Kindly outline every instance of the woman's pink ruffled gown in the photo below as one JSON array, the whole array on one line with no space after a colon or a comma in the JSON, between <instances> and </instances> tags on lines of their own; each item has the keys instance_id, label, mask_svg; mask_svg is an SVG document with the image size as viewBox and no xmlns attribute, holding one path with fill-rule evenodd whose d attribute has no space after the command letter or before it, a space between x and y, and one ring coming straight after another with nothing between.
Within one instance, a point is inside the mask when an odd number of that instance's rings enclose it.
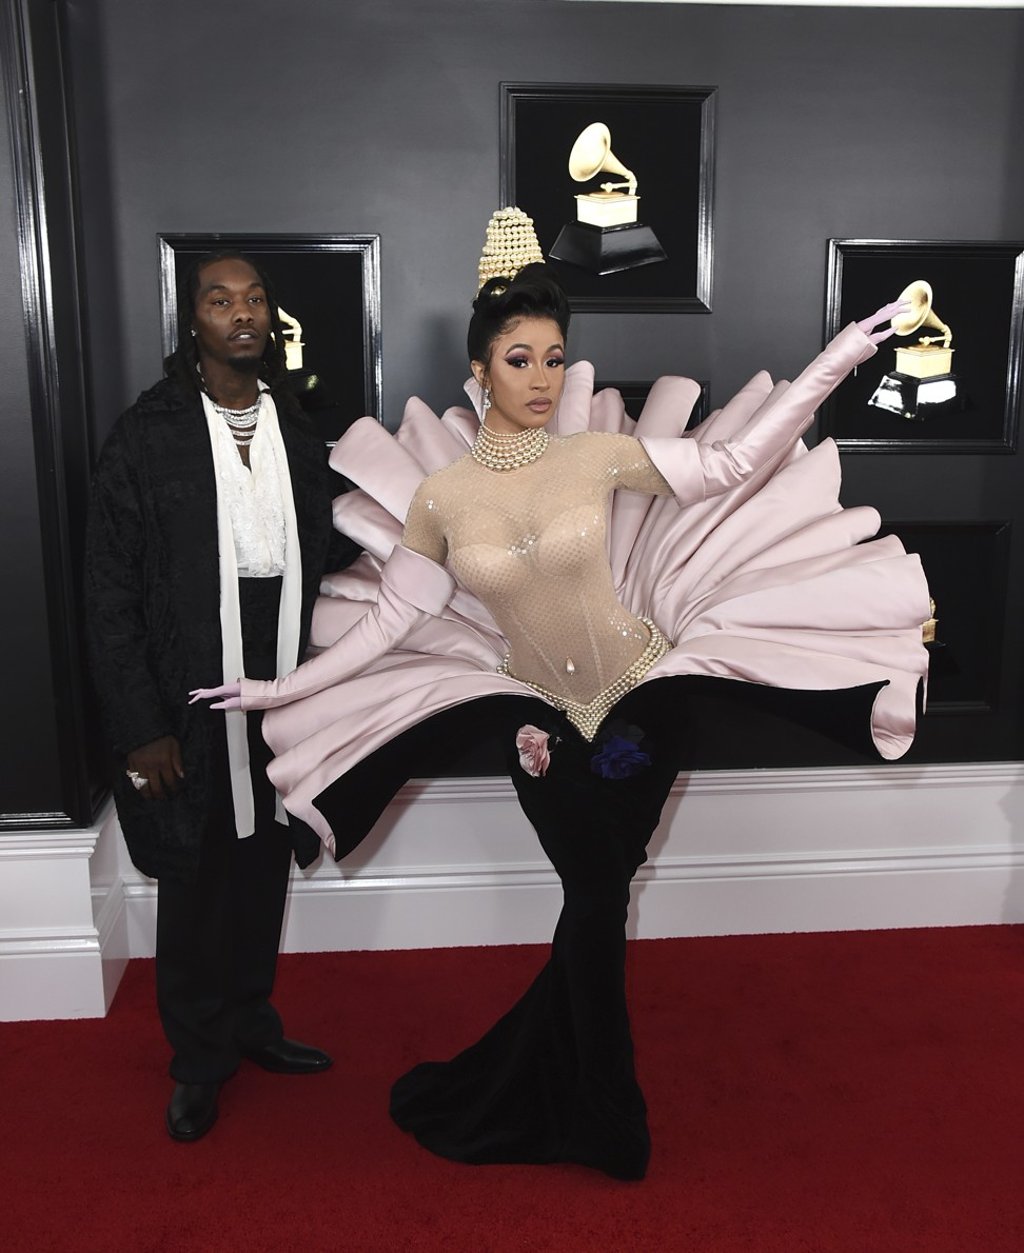
<instances>
[{"instance_id":1,"label":"woman's pink ruffled gown","mask_svg":"<svg viewBox=\"0 0 1024 1253\"><path fill-rule=\"evenodd\" d=\"M338 855L354 846L417 763L420 748L461 732L477 714L500 729L510 749L518 722L549 723L559 739L545 777L530 777L513 758L509 768L519 799L563 885L563 907L547 964L521 999L482 1039L449 1061L422 1063L395 1083L390 1110L397 1123L434 1152L466 1163L576 1161L625 1179L643 1176L651 1149L644 1099L635 1077L625 989L625 921L630 887L681 760L680 676L696 675L810 691L867 687L874 694L870 733L882 757L899 758L913 739L916 691L928 665L920 633L930 607L920 563L893 538L872 540L880 521L874 509L840 507L838 452L829 440L808 452L798 440L818 402L871 347L857 328L848 328L787 391L762 374L692 433L684 431L698 388L680 377L658 380L636 425L614 391L593 395L593 369L585 363L570 368L553 428L559 436L589 429L637 434L665 479L687 500L700 495L698 458L685 441L729 441L755 413L774 415L752 432L774 431L765 463L734 489L682 508L674 498L615 492L607 532L609 559L621 604L656 623L675 645L611 713L643 731L649 764L630 778L595 777L592 745L526 686L495 671L508 648L484 604L462 587L441 611L450 590L449 575L405 548L386 573L388 612L411 632L348 679L265 714L265 735L277 755L270 772L289 810L312 825ZM328 578L315 616L313 642L327 648L368 612L419 481L468 452L479 423L473 412L453 408L440 419L413 399L395 436L364 418L340 442L332 461L360 487L336 502L337 522L368 550L350 570ZM376 626L353 635L373 646L383 638Z\"/></svg>"},{"instance_id":2,"label":"woman's pink ruffled gown","mask_svg":"<svg viewBox=\"0 0 1024 1253\"><path fill-rule=\"evenodd\" d=\"M831 439L808 451L799 438L821 396L798 398L760 372L726 405L692 431L684 430L699 390L692 380L669 376L657 380L637 423L628 417L617 391L593 392L593 367L582 361L568 370L562 399L549 429L561 436L588 429L636 434L659 448L659 468L672 483L671 441L728 441L757 412L778 404L793 405L792 439L782 452L735 489L682 508L674 498L615 492L608 524L608 555L621 601L632 613L652 618L676 646L647 674L646 684L666 676L701 675L800 690L833 690L880 684L871 713L871 736L882 758L898 759L913 742L916 691L928 667L920 626L930 616L927 586L917 556L906 554L898 538L873 539L881 519L872 507L841 508L839 455ZM337 812L345 813L345 776L361 762L431 716L489 695L533 695L529 688L495 671L508 648L486 607L461 587L440 616L425 618L401 644L337 686L266 712L263 731L276 756L270 774L288 810L308 823L338 856L355 846L390 797L373 804L364 794L373 769L359 770L361 827L334 831L322 811L324 794L333 788ZM468 452L480 421L473 411L453 407L440 418L413 397L394 436L370 417L357 421L335 448L331 463L359 486L336 500L336 524L367 550L353 566L324 580L313 623L312 646L326 648L364 615L377 596L381 566L401 539L404 518L419 481ZM862 353L865 338L851 326L817 359L837 383ZM477 400L475 382L466 389Z\"/></svg>"}]
</instances>

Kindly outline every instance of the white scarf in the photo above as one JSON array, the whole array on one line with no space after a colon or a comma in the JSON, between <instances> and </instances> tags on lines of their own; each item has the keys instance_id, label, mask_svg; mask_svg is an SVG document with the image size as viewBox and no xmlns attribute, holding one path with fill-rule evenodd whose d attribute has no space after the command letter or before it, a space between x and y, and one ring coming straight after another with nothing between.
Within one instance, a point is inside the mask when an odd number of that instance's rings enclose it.
<instances>
[{"instance_id":1,"label":"white scarf","mask_svg":"<svg viewBox=\"0 0 1024 1253\"><path fill-rule=\"evenodd\" d=\"M259 382L262 404L258 419L272 448L285 521L285 561L277 634L277 675L289 674L298 663L301 604L301 560L291 480L276 407L265 383ZM223 498L222 432L225 423L205 394L201 395L208 428L218 493L218 539L223 682L244 676L244 668L236 552L229 510ZM249 837L255 830L255 811L250 772L245 713L229 710L225 715L230 783L238 838ZM279 796L276 811L276 820L287 825L287 817Z\"/></svg>"}]
</instances>

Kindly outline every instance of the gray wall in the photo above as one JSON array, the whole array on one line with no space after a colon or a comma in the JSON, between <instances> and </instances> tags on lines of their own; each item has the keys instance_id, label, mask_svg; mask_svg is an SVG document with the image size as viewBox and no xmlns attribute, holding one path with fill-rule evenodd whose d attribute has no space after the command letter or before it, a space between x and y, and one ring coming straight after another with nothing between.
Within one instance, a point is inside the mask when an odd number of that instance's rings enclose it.
<instances>
[{"instance_id":1,"label":"gray wall","mask_svg":"<svg viewBox=\"0 0 1024 1253\"><path fill-rule=\"evenodd\" d=\"M580 315L571 352L594 359L604 377L648 378L669 370L712 379L713 399L724 399L757 367L789 373L820 346L826 237L993 238L1020 236L1024 219L1017 127L1024 112L1020 70L1023 21L1020 13L733 7L470 0L251 0L243 6L190 0L70 0L85 226L94 344L96 413L101 428L158 373L160 353L154 237L158 231L378 232L383 246L384 418L392 425L409 393L443 406L460 397L463 334L486 219L498 200L498 81L653 82L719 86L714 315Z\"/></svg>"},{"instance_id":2,"label":"gray wall","mask_svg":"<svg viewBox=\"0 0 1024 1253\"><path fill-rule=\"evenodd\" d=\"M790 375L820 347L827 237L990 239L1024 237L1024 171L1017 134L1024 113L1023 14L1011 11L757 8L569 3L550 0L276 0L56 0L67 21L86 314L90 423L97 444L118 414L159 372L161 355L155 237L158 232L370 232L383 237L384 419L394 425L406 396L415 391L438 409L461 399L464 330L484 226L498 199L499 81L640 82L718 85L714 311L711 316L582 314L575 323L571 355L592 358L605 378L651 378L666 370L711 379L713 404L725 400L757 367ZM74 646L53 627L44 577L47 511L40 508L40 486L53 490L37 448L48 417L32 409L22 314L8 133L0 141L0 363L4 378L2 508L4 571L14 596L0 622L8 726L0 810L64 810L68 716L61 701L79 665ZM1018 625L1024 614L1019 456L847 456L845 498L875 502L889 518L930 520L1008 517L1015 522L1001 705L990 718L926 719L915 754L921 759L1023 756ZM67 484L71 557L81 530L80 488ZM43 21L51 0L29 0ZM63 282L57 299L74 302Z\"/></svg>"}]
</instances>

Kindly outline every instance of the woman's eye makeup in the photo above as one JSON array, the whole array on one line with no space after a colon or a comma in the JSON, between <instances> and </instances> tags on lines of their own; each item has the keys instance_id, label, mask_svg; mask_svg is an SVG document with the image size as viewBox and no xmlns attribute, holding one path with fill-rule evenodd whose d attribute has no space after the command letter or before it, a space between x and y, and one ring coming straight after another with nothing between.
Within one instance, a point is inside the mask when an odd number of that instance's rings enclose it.
<instances>
[{"instance_id":1,"label":"woman's eye makeup","mask_svg":"<svg viewBox=\"0 0 1024 1253\"><path fill-rule=\"evenodd\" d=\"M507 356L505 359L506 364L518 368L524 367L530 364L529 358L522 355ZM564 366L564 359L560 356L552 356L544 359L545 366L549 368L554 368Z\"/></svg>"}]
</instances>

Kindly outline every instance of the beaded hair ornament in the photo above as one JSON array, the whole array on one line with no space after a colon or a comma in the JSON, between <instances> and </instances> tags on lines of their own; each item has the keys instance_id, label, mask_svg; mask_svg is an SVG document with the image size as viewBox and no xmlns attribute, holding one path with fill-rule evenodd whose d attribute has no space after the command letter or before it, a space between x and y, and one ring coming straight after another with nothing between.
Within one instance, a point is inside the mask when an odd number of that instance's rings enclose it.
<instances>
[{"instance_id":1,"label":"beaded hair ornament","mask_svg":"<svg viewBox=\"0 0 1024 1253\"><path fill-rule=\"evenodd\" d=\"M487 227L485 242L479 265L478 291L492 278L511 280L527 265L545 260L531 219L519 207L507 207L493 212ZM537 460L546 449L549 437L547 431L541 428L509 433L494 431L486 424L486 416L491 404L489 387L483 387L480 400L481 425L470 453L478 463L493 471L512 471ZM508 289L498 286L490 294L496 296Z\"/></svg>"},{"instance_id":2,"label":"beaded hair ornament","mask_svg":"<svg viewBox=\"0 0 1024 1253\"><path fill-rule=\"evenodd\" d=\"M511 279L527 265L545 261L534 227L533 220L517 207L512 206L496 210L492 215L487 226L485 242L478 269L478 292L488 280L499 277Z\"/></svg>"}]
</instances>

